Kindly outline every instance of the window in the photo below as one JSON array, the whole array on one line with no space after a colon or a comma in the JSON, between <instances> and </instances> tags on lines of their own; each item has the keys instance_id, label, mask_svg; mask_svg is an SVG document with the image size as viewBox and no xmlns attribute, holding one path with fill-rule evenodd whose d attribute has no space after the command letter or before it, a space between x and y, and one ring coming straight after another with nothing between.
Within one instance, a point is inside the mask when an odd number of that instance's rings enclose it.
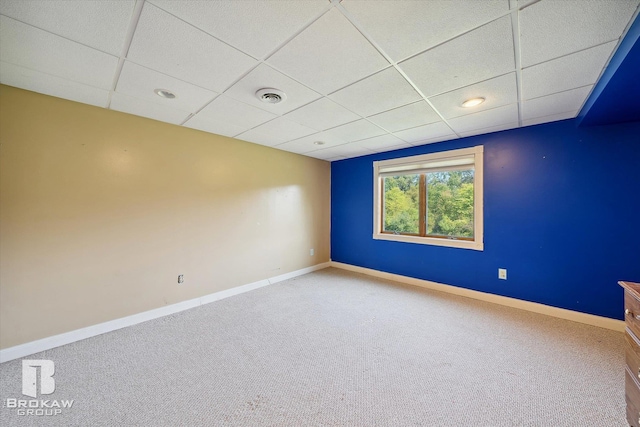
<instances>
[{"instance_id":1,"label":"window","mask_svg":"<svg viewBox=\"0 0 640 427\"><path fill-rule=\"evenodd\" d=\"M390 160L374 162L374 239L389 240L483 250L483 146Z\"/></svg>"}]
</instances>

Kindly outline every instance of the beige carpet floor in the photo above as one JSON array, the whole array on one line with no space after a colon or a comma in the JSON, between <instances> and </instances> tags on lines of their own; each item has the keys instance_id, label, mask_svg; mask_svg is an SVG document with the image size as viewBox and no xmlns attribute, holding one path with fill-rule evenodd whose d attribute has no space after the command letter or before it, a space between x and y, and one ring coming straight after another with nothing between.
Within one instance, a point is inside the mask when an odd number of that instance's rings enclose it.
<instances>
[{"instance_id":1,"label":"beige carpet floor","mask_svg":"<svg viewBox=\"0 0 640 427\"><path fill-rule=\"evenodd\" d=\"M41 399L74 399L73 407L56 416L18 416L15 409L6 407L6 398L26 398L21 395L21 360L0 364L0 425L7 426L379 426L625 426L623 334L616 332L333 269L326 269L194 309L33 355L29 358L55 361L56 392Z\"/></svg>"}]
</instances>

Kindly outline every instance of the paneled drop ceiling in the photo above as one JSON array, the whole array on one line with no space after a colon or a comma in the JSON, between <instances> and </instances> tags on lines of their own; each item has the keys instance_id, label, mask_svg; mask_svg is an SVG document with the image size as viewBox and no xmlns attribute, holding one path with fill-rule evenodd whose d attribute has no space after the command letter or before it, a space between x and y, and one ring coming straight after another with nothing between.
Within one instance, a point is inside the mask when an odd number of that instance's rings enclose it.
<instances>
[{"instance_id":1,"label":"paneled drop ceiling","mask_svg":"<svg viewBox=\"0 0 640 427\"><path fill-rule=\"evenodd\" d=\"M4 84L327 160L341 159L575 117L585 102L637 13L640 0L437 0L412 1L322 0L195 1L167 0L63 1L0 0L0 82ZM273 87L287 94L284 102L269 105L256 98L256 90ZM464 100L482 96L486 102L471 108L461 107ZM160 98L153 92L160 88L175 93L175 99Z\"/></svg>"}]
</instances>

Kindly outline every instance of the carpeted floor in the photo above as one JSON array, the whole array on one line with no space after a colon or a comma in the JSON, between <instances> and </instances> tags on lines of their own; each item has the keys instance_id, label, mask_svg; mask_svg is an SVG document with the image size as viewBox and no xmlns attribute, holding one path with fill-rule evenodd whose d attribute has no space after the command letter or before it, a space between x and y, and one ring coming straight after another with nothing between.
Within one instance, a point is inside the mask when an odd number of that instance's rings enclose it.
<instances>
[{"instance_id":1,"label":"carpeted floor","mask_svg":"<svg viewBox=\"0 0 640 427\"><path fill-rule=\"evenodd\" d=\"M18 416L15 409L5 407L7 398L26 399L21 394L21 360L0 364L0 423L3 427L39 425L82 426L547 426L625 426L624 369L624 337L621 333L390 282L336 269L326 269L180 313L34 355L30 359L52 359L55 363L56 393L38 398L75 401L58 416Z\"/></svg>"}]
</instances>

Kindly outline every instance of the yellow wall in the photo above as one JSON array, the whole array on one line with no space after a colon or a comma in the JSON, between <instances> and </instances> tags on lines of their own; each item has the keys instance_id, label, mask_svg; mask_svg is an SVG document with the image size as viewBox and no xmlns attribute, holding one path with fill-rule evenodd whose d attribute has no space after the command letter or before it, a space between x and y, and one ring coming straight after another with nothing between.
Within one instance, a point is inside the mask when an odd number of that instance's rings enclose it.
<instances>
[{"instance_id":1,"label":"yellow wall","mask_svg":"<svg viewBox=\"0 0 640 427\"><path fill-rule=\"evenodd\" d=\"M260 280L328 261L330 232L330 163L228 138L0 85L0 348L5 348ZM177 274L185 274L185 284L177 285Z\"/></svg>"}]
</instances>

